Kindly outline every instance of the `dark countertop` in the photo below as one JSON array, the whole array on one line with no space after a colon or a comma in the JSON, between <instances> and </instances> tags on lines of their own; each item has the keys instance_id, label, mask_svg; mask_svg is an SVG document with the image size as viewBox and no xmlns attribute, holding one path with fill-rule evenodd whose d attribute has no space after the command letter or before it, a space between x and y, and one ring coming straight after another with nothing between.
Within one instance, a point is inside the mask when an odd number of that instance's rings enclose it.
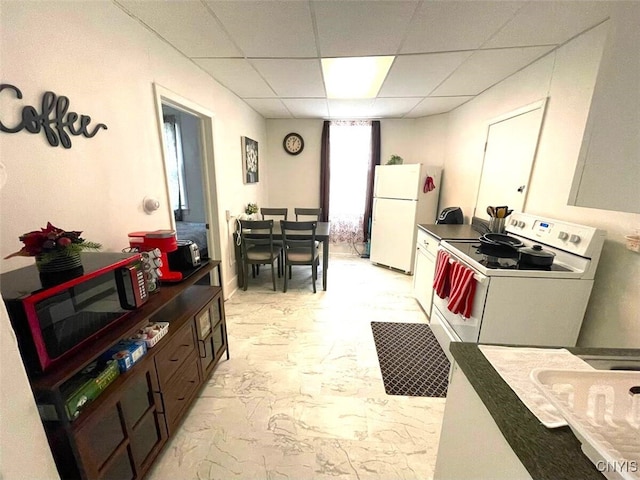
<instances>
[{"instance_id":1,"label":"dark countertop","mask_svg":"<svg viewBox=\"0 0 640 480\"><path fill-rule=\"evenodd\" d=\"M451 342L450 350L455 360L481 399L508 443L532 477L537 480L576 480L601 480L605 478L582 452L580 443L568 426L552 429L546 428L530 411L496 371L475 343ZM587 348L566 348L574 354L601 355L640 355L640 350Z\"/></svg>"},{"instance_id":2,"label":"dark countertop","mask_svg":"<svg viewBox=\"0 0 640 480\"><path fill-rule=\"evenodd\" d=\"M418 228L423 230L435 237L440 241L445 240L477 240L482 234L482 232L477 230L474 225L466 224L418 224Z\"/></svg>"}]
</instances>

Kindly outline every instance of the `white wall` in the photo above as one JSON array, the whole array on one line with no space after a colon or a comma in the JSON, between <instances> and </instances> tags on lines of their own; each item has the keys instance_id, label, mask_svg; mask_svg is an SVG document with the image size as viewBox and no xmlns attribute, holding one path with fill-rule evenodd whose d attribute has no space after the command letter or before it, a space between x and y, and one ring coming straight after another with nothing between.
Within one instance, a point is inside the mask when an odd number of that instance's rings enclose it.
<instances>
[{"instance_id":1,"label":"white wall","mask_svg":"<svg viewBox=\"0 0 640 480\"><path fill-rule=\"evenodd\" d=\"M8 181L0 193L0 258L22 247L17 238L25 232L43 227L50 221L59 227L83 231L85 238L102 243L105 251L119 251L128 245L127 232L169 228L171 214L166 190L153 86L155 82L215 114L213 135L219 211L214 212L222 221L222 230L215 240L223 262L223 279L227 297L235 287L234 273L229 262L228 232L224 220L224 209L239 211L248 202L262 203L266 196L266 182L244 186L242 179L240 137L245 134L266 146L266 126L262 117L110 2L2 2L0 6L0 53L2 81L20 88L24 96L20 101L3 91L0 95L0 119L9 127L19 122L21 106L32 105L38 109L43 92L50 91L69 97L71 111L92 116L92 124L103 123L109 127L92 138L72 137L72 149L50 147L43 134L17 133L0 133L0 160L6 167ZM4 333L10 328L4 310L0 308L0 324L3 342L2 355L2 448L1 476L6 480L21 478L55 478L40 425L35 419L35 408L17 351L4 348L10 337ZM141 208L144 195L159 197L162 210L147 216ZM0 259L0 272L34 263L32 258ZM261 166L268 167L268 159L261 151ZM12 448L4 447L7 441L13 442Z\"/></svg>"},{"instance_id":2,"label":"white wall","mask_svg":"<svg viewBox=\"0 0 640 480\"><path fill-rule=\"evenodd\" d=\"M40 104L42 94L49 90L69 98L71 111L90 115L93 123L101 122L109 127L92 138L72 137L72 149L50 147L43 134L18 133L1 135L2 161L7 167L8 181L1 194L2 223L0 252L2 257L20 248L18 235L45 225L47 221L64 228L84 231L85 238L102 243L105 251L118 251L128 245L127 232L169 228L171 212L167 198L153 86L154 82L214 113L214 149L219 211L213 213L221 219L222 231L215 241L219 258L229 258L229 252L224 210L240 211L248 201L261 203L266 196L266 182L244 186L242 179L240 136L246 135L266 145L266 129L264 119L193 64L145 29L110 2L6 2L2 2L2 81L19 87L25 97L19 101L4 92L0 95L0 106L3 122L8 125L16 124L22 106ZM145 195L159 197L162 209L152 215L144 214L141 203ZM33 259L0 260L0 270L4 271L33 263ZM234 273L230 267L222 270L228 295L235 287ZM261 154L261 167L268 165L267 157Z\"/></svg>"},{"instance_id":3,"label":"white wall","mask_svg":"<svg viewBox=\"0 0 640 480\"><path fill-rule=\"evenodd\" d=\"M580 346L640 347L640 330L637 325L640 314L640 256L623 248L624 237L640 225L640 215L568 206L567 201L593 91L602 50L609 25L604 24L584 34L449 114L447 129L448 134L441 205L460 205L468 219L473 213L482 166L483 150L488 120L545 97L549 98L524 211L605 229L608 234L579 341Z\"/></svg>"},{"instance_id":4,"label":"white wall","mask_svg":"<svg viewBox=\"0 0 640 480\"><path fill-rule=\"evenodd\" d=\"M320 208L320 155L323 120L267 120L267 154L269 158L269 163L267 167L268 181L268 194L266 202L258 207L289 207L289 219L294 219L294 207ZM286 135L292 132L300 133L304 141L304 149L299 155L290 155L283 150L283 140Z\"/></svg>"},{"instance_id":5,"label":"white wall","mask_svg":"<svg viewBox=\"0 0 640 480\"><path fill-rule=\"evenodd\" d=\"M321 139L323 120L283 120L269 119L267 123L267 136L269 163L268 168L269 179L268 202L271 207L288 207L292 215L294 207L318 207L320 200L320 157ZM444 160L446 129L446 122L439 116L413 120L381 120L381 163L385 164L393 153L404 158L404 163L420 163L442 167ZM282 142L286 134L292 132L300 133L306 145L302 153L296 156L288 155L282 147Z\"/></svg>"},{"instance_id":6,"label":"white wall","mask_svg":"<svg viewBox=\"0 0 640 480\"><path fill-rule=\"evenodd\" d=\"M15 337L9 321L4 303L0 302L0 383L2 387L0 395L0 462L0 478L5 480L40 479L53 480L59 478L33 397L23 364L21 362Z\"/></svg>"}]
</instances>

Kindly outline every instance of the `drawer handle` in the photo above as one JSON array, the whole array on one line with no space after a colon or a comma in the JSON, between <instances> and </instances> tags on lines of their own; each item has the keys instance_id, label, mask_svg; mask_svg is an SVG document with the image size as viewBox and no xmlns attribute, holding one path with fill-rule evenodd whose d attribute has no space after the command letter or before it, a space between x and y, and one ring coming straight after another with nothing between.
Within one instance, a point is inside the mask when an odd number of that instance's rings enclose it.
<instances>
[{"instance_id":1,"label":"drawer handle","mask_svg":"<svg viewBox=\"0 0 640 480\"><path fill-rule=\"evenodd\" d=\"M186 396L182 396L177 399L178 401L182 401L185 400ZM191 380L188 382L192 384L196 383L196 381L192 380Z\"/></svg>"},{"instance_id":2,"label":"drawer handle","mask_svg":"<svg viewBox=\"0 0 640 480\"><path fill-rule=\"evenodd\" d=\"M180 360L181 359L178 358L174 359L169 359L170 362L176 362Z\"/></svg>"}]
</instances>

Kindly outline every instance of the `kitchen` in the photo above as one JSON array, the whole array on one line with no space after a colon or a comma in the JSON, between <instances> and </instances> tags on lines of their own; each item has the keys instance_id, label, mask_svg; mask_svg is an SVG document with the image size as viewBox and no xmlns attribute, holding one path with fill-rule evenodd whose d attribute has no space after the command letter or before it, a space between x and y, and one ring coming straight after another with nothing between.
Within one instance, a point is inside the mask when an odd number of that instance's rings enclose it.
<instances>
[{"instance_id":1,"label":"kitchen","mask_svg":"<svg viewBox=\"0 0 640 480\"><path fill-rule=\"evenodd\" d=\"M249 198L259 204L277 204L293 193L302 203L312 203L310 196L318 182L321 119L266 120L111 4L66 7L36 4L23 6L25 14L10 2L2 2L2 80L20 87L28 105L37 105L40 93L48 89L69 96L77 110L110 127L91 139L76 139L71 150L55 149L27 132L2 136L2 158L9 179L1 192L3 256L14 250L18 235L54 217L62 224L86 230L91 238L98 238L109 250L119 250L127 240L119 232L158 228L159 216L147 216L139 205L144 196L150 194L165 198L162 173L153 167L161 156L156 129L151 84L156 81L216 112L216 169L220 198L229 199L218 208L224 219L224 209L240 210ZM481 168L487 120L545 97L550 98L527 199L526 212L554 217L607 230L607 236L579 341L579 346L637 348L640 344L639 316L640 256L624 248L624 237L639 228L639 214L567 205L605 38L605 29L595 28L582 35L451 113L412 120L381 120L383 159L397 152L408 163L423 161L444 167L440 206L460 205L468 218L473 210ZM265 180L249 188L241 183L239 153L242 134L257 139L268 154L262 156ZM294 159L280 149L283 136L295 129L305 138L305 151ZM65 51L69 38L83 38L88 50ZM285 192L277 187L293 177L305 191ZM224 230L217 246L220 258L231 259ZM227 294L233 292L234 277L228 273L224 283ZM2 271L19 267L19 262L2 261ZM3 382L16 382L14 375L3 370ZM15 438L31 434L17 425ZM15 356L2 361L3 366L16 361ZM42 212L42 204L50 204L50 210ZM169 223L168 212L161 221Z\"/></svg>"}]
</instances>

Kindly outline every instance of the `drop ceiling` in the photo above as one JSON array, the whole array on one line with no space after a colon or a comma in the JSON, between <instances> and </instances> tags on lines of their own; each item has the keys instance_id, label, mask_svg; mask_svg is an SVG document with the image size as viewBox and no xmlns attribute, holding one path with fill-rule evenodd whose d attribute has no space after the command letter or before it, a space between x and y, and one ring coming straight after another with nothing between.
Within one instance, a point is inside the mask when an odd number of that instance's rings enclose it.
<instances>
[{"instance_id":1,"label":"drop ceiling","mask_svg":"<svg viewBox=\"0 0 640 480\"><path fill-rule=\"evenodd\" d=\"M431 0L395 1L363 0L216 1L212 0L114 0L115 4L156 34L266 118L415 118L449 112L607 18L610 1L470 1ZM328 57L375 56L396 55L395 60L376 98L370 99L327 99L319 59Z\"/></svg>"}]
</instances>

